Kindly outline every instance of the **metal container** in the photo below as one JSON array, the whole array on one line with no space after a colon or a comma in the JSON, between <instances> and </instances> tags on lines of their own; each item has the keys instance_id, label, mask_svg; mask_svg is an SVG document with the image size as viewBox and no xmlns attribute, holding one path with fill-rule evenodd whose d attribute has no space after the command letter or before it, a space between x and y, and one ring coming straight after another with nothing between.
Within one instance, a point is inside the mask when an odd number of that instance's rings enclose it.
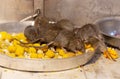
<instances>
[{"instance_id":1,"label":"metal container","mask_svg":"<svg viewBox=\"0 0 120 79\"><path fill-rule=\"evenodd\" d=\"M65 70L78 67L78 66L86 64L90 59L94 56L95 52L90 52L91 51L84 53L84 54L68 58L60 59L35 59L19 58L12 58L5 55L0 55L0 65L5 67L14 69L18 70L31 71L58 71ZM33 23L29 21L27 22L15 22L0 24L0 31L6 31L10 33L16 33L23 32L24 28L28 25L30 25Z\"/></svg>"},{"instance_id":2,"label":"metal container","mask_svg":"<svg viewBox=\"0 0 120 79\"><path fill-rule=\"evenodd\" d=\"M113 16L111 17L106 17L96 21L95 24L96 24L100 27L99 28L105 39L105 42L113 46L120 48L120 37L115 36L118 34L120 35L120 16Z\"/></svg>"}]
</instances>

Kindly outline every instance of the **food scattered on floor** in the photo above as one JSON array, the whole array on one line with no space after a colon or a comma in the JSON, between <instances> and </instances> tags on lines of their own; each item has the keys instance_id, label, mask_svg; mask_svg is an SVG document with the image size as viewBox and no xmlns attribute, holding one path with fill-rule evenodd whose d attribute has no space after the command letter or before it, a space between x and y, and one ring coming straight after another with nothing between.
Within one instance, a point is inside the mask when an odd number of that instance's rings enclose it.
<instances>
[{"instance_id":1,"label":"food scattered on floor","mask_svg":"<svg viewBox=\"0 0 120 79\"><path fill-rule=\"evenodd\" d=\"M108 46L107 51L103 52L104 57L111 59L110 58L107 54L108 51L109 53L113 59L117 59L119 56L117 52L114 48L109 47Z\"/></svg>"}]
</instances>

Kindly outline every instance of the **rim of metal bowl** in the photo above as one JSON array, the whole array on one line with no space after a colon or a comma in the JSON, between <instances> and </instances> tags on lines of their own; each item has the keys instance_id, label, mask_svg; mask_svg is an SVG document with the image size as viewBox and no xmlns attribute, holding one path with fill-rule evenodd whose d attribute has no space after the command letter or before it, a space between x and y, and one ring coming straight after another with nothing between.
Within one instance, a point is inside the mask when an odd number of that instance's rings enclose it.
<instances>
[{"instance_id":1,"label":"rim of metal bowl","mask_svg":"<svg viewBox=\"0 0 120 79\"><path fill-rule=\"evenodd\" d=\"M117 16L109 16L98 19L93 23L97 25L99 25L97 24L101 21L112 19L116 19L120 20L120 15L115 15ZM100 30L101 34L102 34L109 37L117 39L120 39L120 38L119 38L115 36L113 36L103 32L103 31Z\"/></svg>"}]
</instances>

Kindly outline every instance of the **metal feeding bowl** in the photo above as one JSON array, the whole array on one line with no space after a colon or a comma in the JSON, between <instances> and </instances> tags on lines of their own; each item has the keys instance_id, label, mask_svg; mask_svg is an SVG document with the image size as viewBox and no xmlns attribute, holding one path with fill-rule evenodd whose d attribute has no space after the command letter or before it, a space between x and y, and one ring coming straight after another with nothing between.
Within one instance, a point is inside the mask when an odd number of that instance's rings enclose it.
<instances>
[{"instance_id":1,"label":"metal feeding bowl","mask_svg":"<svg viewBox=\"0 0 120 79\"><path fill-rule=\"evenodd\" d=\"M65 70L78 67L78 66L86 64L94 55L96 51L96 47L94 52L90 52L90 51L85 53L81 55L76 56L68 58L58 59L35 59L19 58L12 58L5 55L0 54L0 64L1 66L9 68L18 70L31 71L58 71ZM31 21L27 21L25 22L13 22L0 24L0 31L7 31L9 33L16 33L23 32L26 26L31 25L32 25L32 22Z\"/></svg>"},{"instance_id":2,"label":"metal feeding bowl","mask_svg":"<svg viewBox=\"0 0 120 79\"><path fill-rule=\"evenodd\" d=\"M113 46L116 47L120 48L120 17L118 16L112 16L114 17L109 17L103 18L99 20L98 20L94 23L96 24L100 27L99 28L105 39L105 42L108 43L108 44Z\"/></svg>"}]
</instances>

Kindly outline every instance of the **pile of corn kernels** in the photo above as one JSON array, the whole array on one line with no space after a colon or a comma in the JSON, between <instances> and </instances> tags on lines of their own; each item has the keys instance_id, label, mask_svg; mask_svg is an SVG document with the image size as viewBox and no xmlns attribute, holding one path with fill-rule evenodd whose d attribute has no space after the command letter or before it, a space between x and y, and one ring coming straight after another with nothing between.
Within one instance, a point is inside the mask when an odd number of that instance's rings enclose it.
<instances>
[{"instance_id":1,"label":"pile of corn kernels","mask_svg":"<svg viewBox=\"0 0 120 79\"><path fill-rule=\"evenodd\" d=\"M119 56L115 49L110 47L108 47L106 52L105 50L103 53L104 57L111 59L109 55L107 55L107 52L109 52L109 53L113 59L117 59Z\"/></svg>"},{"instance_id":2,"label":"pile of corn kernels","mask_svg":"<svg viewBox=\"0 0 120 79\"><path fill-rule=\"evenodd\" d=\"M58 58L66 58L75 56L80 55L81 55L84 53L80 51L75 52L71 52L67 51L66 50L62 48L58 48L50 47L48 48L46 44L35 43L33 44L24 44L26 45L21 44L21 42L26 43L28 43L27 39L24 35L23 33L13 33L11 34L4 31L0 32L0 53L14 58L36 58L43 59ZM85 45L86 49L86 51L91 50L89 51L94 51L94 48L89 44L90 45ZM112 55L114 52L114 58L117 58L118 57L117 53L113 50L111 51L111 49L108 49L111 53ZM34 48L37 47L41 47L39 46L44 46L44 48ZM107 57L105 52L103 53L105 57Z\"/></svg>"},{"instance_id":3,"label":"pile of corn kernels","mask_svg":"<svg viewBox=\"0 0 120 79\"><path fill-rule=\"evenodd\" d=\"M43 59L58 58L66 58L79 55L83 54L84 53L80 51L73 53L75 52L71 52L64 50L66 49L59 48L49 47L49 49L46 44L35 43L33 44L28 44L26 45L25 43L25 47L22 43L21 45L21 42L26 43L28 43L27 39L24 35L23 33L16 33L10 34L4 31L3 31L1 32L0 33L0 53L3 54L4 54L8 56L16 58L16 57L19 58L39 58ZM92 45L86 45L87 50L95 51L94 50L91 46ZM39 47L41 46L46 46L45 48L36 48L34 47Z\"/></svg>"}]
</instances>

